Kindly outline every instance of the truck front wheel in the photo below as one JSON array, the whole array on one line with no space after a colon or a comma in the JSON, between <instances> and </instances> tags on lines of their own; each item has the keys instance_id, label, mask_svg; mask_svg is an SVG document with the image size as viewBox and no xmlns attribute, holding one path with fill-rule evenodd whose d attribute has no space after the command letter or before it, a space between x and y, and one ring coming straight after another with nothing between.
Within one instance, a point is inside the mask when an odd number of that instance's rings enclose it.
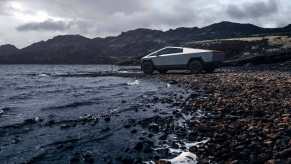
<instances>
[{"instance_id":1,"label":"truck front wheel","mask_svg":"<svg viewBox=\"0 0 291 164\"><path fill-rule=\"evenodd\" d=\"M197 60L193 60L189 63L188 68L191 72L191 73L195 74L202 73L203 69L203 63L201 61Z\"/></svg>"},{"instance_id":2,"label":"truck front wheel","mask_svg":"<svg viewBox=\"0 0 291 164\"><path fill-rule=\"evenodd\" d=\"M141 67L143 72L146 74L153 74L154 70L154 67L152 62L150 61L147 61L143 62Z\"/></svg>"}]
</instances>

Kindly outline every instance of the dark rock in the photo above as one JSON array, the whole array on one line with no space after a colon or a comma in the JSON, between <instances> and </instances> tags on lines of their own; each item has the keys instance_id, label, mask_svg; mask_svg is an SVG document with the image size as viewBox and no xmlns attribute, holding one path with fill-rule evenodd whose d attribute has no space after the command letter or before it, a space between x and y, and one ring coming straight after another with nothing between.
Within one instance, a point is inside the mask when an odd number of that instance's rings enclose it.
<instances>
[{"instance_id":1,"label":"dark rock","mask_svg":"<svg viewBox=\"0 0 291 164\"><path fill-rule=\"evenodd\" d=\"M130 132L133 134L137 133L137 131L138 130L134 129Z\"/></svg>"},{"instance_id":2,"label":"dark rock","mask_svg":"<svg viewBox=\"0 0 291 164\"><path fill-rule=\"evenodd\" d=\"M18 144L21 140L17 137L15 138L13 138L11 142L13 144Z\"/></svg>"},{"instance_id":3,"label":"dark rock","mask_svg":"<svg viewBox=\"0 0 291 164\"><path fill-rule=\"evenodd\" d=\"M147 135L149 136L147 137L151 138L155 135L151 133Z\"/></svg>"},{"instance_id":4,"label":"dark rock","mask_svg":"<svg viewBox=\"0 0 291 164\"><path fill-rule=\"evenodd\" d=\"M55 120L50 120L46 122L45 125L47 126L51 126L55 124L56 123Z\"/></svg>"},{"instance_id":5,"label":"dark rock","mask_svg":"<svg viewBox=\"0 0 291 164\"><path fill-rule=\"evenodd\" d=\"M134 148L135 150L139 152L142 151L143 147L144 147L143 142L140 142L136 144Z\"/></svg>"},{"instance_id":6,"label":"dark rock","mask_svg":"<svg viewBox=\"0 0 291 164\"><path fill-rule=\"evenodd\" d=\"M34 119L28 119L24 121L24 124L34 124L38 122Z\"/></svg>"},{"instance_id":7,"label":"dark rock","mask_svg":"<svg viewBox=\"0 0 291 164\"><path fill-rule=\"evenodd\" d=\"M160 129L158 124L153 123L151 124L150 124L148 128L149 128L150 131L155 133L159 132Z\"/></svg>"},{"instance_id":8,"label":"dark rock","mask_svg":"<svg viewBox=\"0 0 291 164\"><path fill-rule=\"evenodd\" d=\"M125 126L124 124L124 128L128 128L127 129L131 127L131 125L130 124L126 124Z\"/></svg>"},{"instance_id":9,"label":"dark rock","mask_svg":"<svg viewBox=\"0 0 291 164\"><path fill-rule=\"evenodd\" d=\"M277 157L282 158L286 158L291 157L291 148L288 148L283 150L279 152L278 151Z\"/></svg>"},{"instance_id":10,"label":"dark rock","mask_svg":"<svg viewBox=\"0 0 291 164\"><path fill-rule=\"evenodd\" d=\"M81 163L81 159L79 157L75 156L70 159L70 164L80 164Z\"/></svg>"},{"instance_id":11,"label":"dark rock","mask_svg":"<svg viewBox=\"0 0 291 164\"><path fill-rule=\"evenodd\" d=\"M94 164L95 160L92 154L91 153L87 153L83 155L84 159L84 162L87 164Z\"/></svg>"},{"instance_id":12,"label":"dark rock","mask_svg":"<svg viewBox=\"0 0 291 164\"><path fill-rule=\"evenodd\" d=\"M167 134L164 134L160 136L159 139L160 140L166 140L168 136Z\"/></svg>"},{"instance_id":13,"label":"dark rock","mask_svg":"<svg viewBox=\"0 0 291 164\"><path fill-rule=\"evenodd\" d=\"M1 109L2 111L6 112L11 110L13 108L7 107L5 107Z\"/></svg>"},{"instance_id":14,"label":"dark rock","mask_svg":"<svg viewBox=\"0 0 291 164\"><path fill-rule=\"evenodd\" d=\"M123 157L123 159L119 161L123 162L121 163L124 164L134 164L135 162L135 160L133 158L129 157Z\"/></svg>"},{"instance_id":15,"label":"dark rock","mask_svg":"<svg viewBox=\"0 0 291 164\"><path fill-rule=\"evenodd\" d=\"M151 101L154 103L156 103L160 100L159 97L154 96L153 100Z\"/></svg>"},{"instance_id":16,"label":"dark rock","mask_svg":"<svg viewBox=\"0 0 291 164\"><path fill-rule=\"evenodd\" d=\"M179 83L175 80L172 80L168 82L169 84L174 85Z\"/></svg>"},{"instance_id":17,"label":"dark rock","mask_svg":"<svg viewBox=\"0 0 291 164\"><path fill-rule=\"evenodd\" d=\"M110 117L106 117L103 119L107 122L108 122L112 119Z\"/></svg>"}]
</instances>

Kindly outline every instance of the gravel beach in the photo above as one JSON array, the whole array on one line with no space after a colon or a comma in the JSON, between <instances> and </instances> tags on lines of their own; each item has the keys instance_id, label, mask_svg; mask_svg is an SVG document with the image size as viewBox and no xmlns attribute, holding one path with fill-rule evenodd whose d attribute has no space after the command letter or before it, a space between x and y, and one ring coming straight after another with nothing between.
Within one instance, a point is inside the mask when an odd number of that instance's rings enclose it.
<instances>
[{"instance_id":1,"label":"gravel beach","mask_svg":"<svg viewBox=\"0 0 291 164\"><path fill-rule=\"evenodd\" d=\"M291 163L291 79L290 66L286 65L265 65L263 66L253 66L247 67L225 68L221 69L212 74L186 75L176 74L156 75L161 79L190 89L194 91L200 91L206 94L192 94L177 117L192 116L188 119L186 129L187 134L180 136L183 139L196 141L204 139L209 139L203 144L190 147L189 151L197 155L199 163L266 163L270 164L277 163ZM203 113L203 117L197 118L197 111ZM165 163L165 160L160 160L159 163Z\"/></svg>"}]
</instances>

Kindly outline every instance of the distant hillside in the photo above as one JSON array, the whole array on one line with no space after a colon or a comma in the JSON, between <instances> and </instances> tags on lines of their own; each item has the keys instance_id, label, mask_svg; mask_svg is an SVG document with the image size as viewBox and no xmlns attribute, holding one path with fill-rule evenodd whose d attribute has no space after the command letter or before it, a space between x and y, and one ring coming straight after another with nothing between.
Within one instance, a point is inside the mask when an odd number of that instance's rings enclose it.
<instances>
[{"instance_id":1,"label":"distant hillside","mask_svg":"<svg viewBox=\"0 0 291 164\"><path fill-rule=\"evenodd\" d=\"M200 28L195 27L193 28L183 28L172 29L168 31L163 31L147 29L138 29L122 33L116 37L98 38L91 39L78 35L72 35L58 36L46 41L37 42L23 49L18 49L11 45L0 46L0 63L15 64L96 64L123 63L129 63L134 59L136 60L142 56L146 55L150 52L165 46L173 46L190 45L187 43L191 42L207 40L222 39L258 36L281 35L291 35L291 25L281 28L263 28L250 24L243 24L228 22L223 22Z\"/></svg>"},{"instance_id":2,"label":"distant hillside","mask_svg":"<svg viewBox=\"0 0 291 164\"><path fill-rule=\"evenodd\" d=\"M7 44L8 45L4 45L0 46L0 56L9 55L9 54L13 54L19 51L20 50L15 47L15 46Z\"/></svg>"}]
</instances>

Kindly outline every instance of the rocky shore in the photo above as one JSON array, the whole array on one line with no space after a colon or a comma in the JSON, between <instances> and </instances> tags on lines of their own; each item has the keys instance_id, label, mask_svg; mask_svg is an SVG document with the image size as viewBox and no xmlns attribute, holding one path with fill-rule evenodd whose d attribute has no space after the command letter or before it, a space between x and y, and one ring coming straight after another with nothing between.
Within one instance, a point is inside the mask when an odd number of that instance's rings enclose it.
<instances>
[{"instance_id":1,"label":"rocky shore","mask_svg":"<svg viewBox=\"0 0 291 164\"><path fill-rule=\"evenodd\" d=\"M176 118L172 121L177 123L181 119L185 120L183 126L179 126L180 129L175 128L175 133L180 141L190 142L193 141L207 141L202 144L186 145L182 146L185 150L197 155L199 163L264 163L268 164L281 163L291 163L291 77L290 68L285 65L265 65L265 66L230 68L221 69L212 74L187 75L175 74L158 75L158 77L168 82L182 86L201 93L193 93L184 104L181 110L173 113ZM165 133L164 139L167 139L173 130L170 125L175 123L168 122L163 119L154 123L164 127L169 127L163 129ZM167 163L167 160L159 160L158 163ZM173 146L177 148L182 148L175 143Z\"/></svg>"}]
</instances>

